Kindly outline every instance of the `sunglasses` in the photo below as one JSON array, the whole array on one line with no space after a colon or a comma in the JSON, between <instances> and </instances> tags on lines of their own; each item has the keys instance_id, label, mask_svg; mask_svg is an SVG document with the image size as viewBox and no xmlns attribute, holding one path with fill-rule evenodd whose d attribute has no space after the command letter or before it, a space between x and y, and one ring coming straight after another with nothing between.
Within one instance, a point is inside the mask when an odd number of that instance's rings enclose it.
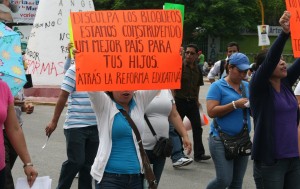
<instances>
[{"instance_id":1,"label":"sunglasses","mask_svg":"<svg viewBox=\"0 0 300 189\"><path fill-rule=\"evenodd\" d=\"M196 53L195 52L187 51L184 53L187 55L195 55Z\"/></svg>"}]
</instances>

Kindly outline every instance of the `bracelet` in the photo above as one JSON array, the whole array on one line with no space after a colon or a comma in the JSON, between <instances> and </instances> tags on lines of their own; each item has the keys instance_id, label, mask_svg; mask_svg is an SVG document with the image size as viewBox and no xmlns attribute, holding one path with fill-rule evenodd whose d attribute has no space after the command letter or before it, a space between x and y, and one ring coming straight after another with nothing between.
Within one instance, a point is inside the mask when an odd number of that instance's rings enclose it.
<instances>
[{"instance_id":1,"label":"bracelet","mask_svg":"<svg viewBox=\"0 0 300 189\"><path fill-rule=\"evenodd\" d=\"M33 166L33 163L27 163L23 165L23 169L24 168L28 166Z\"/></svg>"},{"instance_id":2,"label":"bracelet","mask_svg":"<svg viewBox=\"0 0 300 189\"><path fill-rule=\"evenodd\" d=\"M237 109L236 104L235 106L235 101L232 101L233 108L236 109Z\"/></svg>"}]
</instances>

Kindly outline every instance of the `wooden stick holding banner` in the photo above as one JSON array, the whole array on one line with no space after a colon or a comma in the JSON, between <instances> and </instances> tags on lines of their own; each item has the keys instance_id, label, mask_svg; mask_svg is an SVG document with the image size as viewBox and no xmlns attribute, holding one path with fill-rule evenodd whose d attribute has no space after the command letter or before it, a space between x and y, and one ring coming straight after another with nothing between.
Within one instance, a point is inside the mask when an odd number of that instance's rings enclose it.
<instances>
[{"instance_id":1,"label":"wooden stick holding banner","mask_svg":"<svg viewBox=\"0 0 300 189\"><path fill-rule=\"evenodd\" d=\"M180 88L181 73L182 65L181 58L178 52L182 42L182 19L180 11L176 10L119 10L115 11L71 12L71 20L75 47L80 52L76 56L76 88L80 91L111 91L123 89L129 90L168 89L173 89Z\"/></svg>"}]
</instances>

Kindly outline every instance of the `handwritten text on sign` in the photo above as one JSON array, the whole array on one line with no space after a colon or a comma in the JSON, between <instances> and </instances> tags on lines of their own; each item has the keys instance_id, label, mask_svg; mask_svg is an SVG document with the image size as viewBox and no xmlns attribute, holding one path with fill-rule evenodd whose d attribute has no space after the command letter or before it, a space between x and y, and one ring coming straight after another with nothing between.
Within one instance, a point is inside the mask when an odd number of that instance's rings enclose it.
<instances>
[{"instance_id":1,"label":"handwritten text on sign","mask_svg":"<svg viewBox=\"0 0 300 189\"><path fill-rule=\"evenodd\" d=\"M291 30L292 44L294 57L300 57L300 0L286 0L286 5L287 9L291 14L291 18L290 22Z\"/></svg>"},{"instance_id":2,"label":"handwritten text on sign","mask_svg":"<svg viewBox=\"0 0 300 189\"><path fill-rule=\"evenodd\" d=\"M84 91L107 90L111 91L125 89L129 90L146 89L180 88L181 70L181 58L178 52L180 48L182 40L182 21L180 12L177 10L121 10L119 11L100 11L71 13L72 26L73 30L75 46L81 52L76 55L76 76L77 90Z\"/></svg>"}]
</instances>

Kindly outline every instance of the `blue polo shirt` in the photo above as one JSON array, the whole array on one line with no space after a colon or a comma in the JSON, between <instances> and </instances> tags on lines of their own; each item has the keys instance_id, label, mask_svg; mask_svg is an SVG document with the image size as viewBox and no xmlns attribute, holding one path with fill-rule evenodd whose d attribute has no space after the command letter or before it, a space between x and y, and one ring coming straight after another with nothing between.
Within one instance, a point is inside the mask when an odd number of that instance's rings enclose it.
<instances>
[{"instance_id":1,"label":"blue polo shirt","mask_svg":"<svg viewBox=\"0 0 300 189\"><path fill-rule=\"evenodd\" d=\"M211 84L207 94L206 100L215 100L220 102L220 105L225 105L241 98L243 98L241 94L237 93L226 81L224 78L221 79ZM222 117L219 117L215 118L222 131L232 136L236 135L242 130L243 126L243 110L241 109L236 109ZM218 136L218 133L214 127L213 120L210 125L210 131L213 135L214 136ZM249 93L248 82L242 81L245 87L246 91L246 97L249 98ZM249 109L247 109L247 115L248 127L250 133L251 125L250 117L249 113Z\"/></svg>"}]
</instances>

